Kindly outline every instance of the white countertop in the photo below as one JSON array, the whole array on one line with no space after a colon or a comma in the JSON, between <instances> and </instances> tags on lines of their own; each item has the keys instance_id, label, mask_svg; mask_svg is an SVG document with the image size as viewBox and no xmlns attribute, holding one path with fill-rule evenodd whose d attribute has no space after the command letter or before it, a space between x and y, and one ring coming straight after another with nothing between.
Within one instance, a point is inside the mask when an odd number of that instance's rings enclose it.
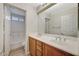
<instances>
[{"instance_id":1,"label":"white countertop","mask_svg":"<svg viewBox=\"0 0 79 59\"><path fill-rule=\"evenodd\" d=\"M52 41L48 38L46 37L45 39L44 35L38 36L40 35L30 34L29 36L34 38L47 44L55 47L62 50L72 54L75 55L79 55L79 45L78 47L79 40L77 38L71 37L66 37L70 39L66 40L66 42L59 41L57 40L53 40L55 36L57 36L59 35L54 35L54 37L50 37L53 38ZM64 37L64 36L63 35L63 37Z\"/></svg>"}]
</instances>

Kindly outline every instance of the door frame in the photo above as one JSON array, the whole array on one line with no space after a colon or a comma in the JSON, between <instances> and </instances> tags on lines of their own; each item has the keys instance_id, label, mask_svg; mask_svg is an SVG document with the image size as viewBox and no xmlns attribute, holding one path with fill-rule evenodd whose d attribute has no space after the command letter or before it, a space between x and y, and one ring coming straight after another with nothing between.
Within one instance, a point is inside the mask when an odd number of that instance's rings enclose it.
<instances>
[{"instance_id":1,"label":"door frame","mask_svg":"<svg viewBox=\"0 0 79 59\"><path fill-rule=\"evenodd\" d=\"M24 11L24 13L25 17L24 15L25 26L24 24L25 28L25 36L24 41L26 38L26 11L25 10L13 5L7 3L3 3L3 11L4 15L3 24L3 55L6 56L5 53L6 53L5 50L5 16L6 18L5 11L5 6L15 7L16 8L20 10ZM7 55L9 55L8 53ZM10 54L10 51L9 52Z\"/></svg>"}]
</instances>

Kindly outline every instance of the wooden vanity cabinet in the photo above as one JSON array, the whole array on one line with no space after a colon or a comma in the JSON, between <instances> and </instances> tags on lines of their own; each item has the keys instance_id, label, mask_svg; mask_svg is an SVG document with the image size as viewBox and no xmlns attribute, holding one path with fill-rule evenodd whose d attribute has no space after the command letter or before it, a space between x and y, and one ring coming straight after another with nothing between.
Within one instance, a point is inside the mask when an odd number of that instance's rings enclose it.
<instances>
[{"instance_id":1,"label":"wooden vanity cabinet","mask_svg":"<svg viewBox=\"0 0 79 59\"><path fill-rule=\"evenodd\" d=\"M53 46L51 46L47 44L33 38L29 37L29 47L30 55L35 56L73 56L73 55L67 52L61 50Z\"/></svg>"},{"instance_id":2,"label":"wooden vanity cabinet","mask_svg":"<svg viewBox=\"0 0 79 59\"><path fill-rule=\"evenodd\" d=\"M64 56L64 53L63 53L57 49L46 44L44 44L44 51L43 55L46 56Z\"/></svg>"},{"instance_id":3,"label":"wooden vanity cabinet","mask_svg":"<svg viewBox=\"0 0 79 59\"><path fill-rule=\"evenodd\" d=\"M66 52L54 47L46 44L42 45L44 46L43 50L44 48L43 52L43 56L74 56L71 54Z\"/></svg>"},{"instance_id":4,"label":"wooden vanity cabinet","mask_svg":"<svg viewBox=\"0 0 79 59\"><path fill-rule=\"evenodd\" d=\"M42 42L37 40L36 43L36 56L42 56L43 55L42 51L43 53L43 43Z\"/></svg>"},{"instance_id":5,"label":"wooden vanity cabinet","mask_svg":"<svg viewBox=\"0 0 79 59\"><path fill-rule=\"evenodd\" d=\"M29 47L30 55L35 56L42 56L43 55L42 50L43 52L43 46L42 48L43 44L42 46L43 43L41 41L37 41L36 39L29 37Z\"/></svg>"},{"instance_id":6,"label":"wooden vanity cabinet","mask_svg":"<svg viewBox=\"0 0 79 59\"><path fill-rule=\"evenodd\" d=\"M29 47L30 55L35 56L36 56L36 40L33 38L29 37Z\"/></svg>"}]
</instances>

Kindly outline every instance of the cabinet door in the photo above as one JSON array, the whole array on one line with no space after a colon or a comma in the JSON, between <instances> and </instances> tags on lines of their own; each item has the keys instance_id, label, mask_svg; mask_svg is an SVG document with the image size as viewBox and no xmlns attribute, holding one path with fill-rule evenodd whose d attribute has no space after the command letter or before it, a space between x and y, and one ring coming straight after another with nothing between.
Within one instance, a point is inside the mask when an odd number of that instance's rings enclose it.
<instances>
[{"instance_id":1,"label":"cabinet door","mask_svg":"<svg viewBox=\"0 0 79 59\"><path fill-rule=\"evenodd\" d=\"M44 55L47 56L64 56L64 53L61 51L55 48L45 44L44 47Z\"/></svg>"},{"instance_id":2,"label":"cabinet door","mask_svg":"<svg viewBox=\"0 0 79 59\"><path fill-rule=\"evenodd\" d=\"M33 57L34 56L36 55L35 51L36 49L34 48L36 48L35 44L36 45L35 41L36 43L36 40L30 37L29 38L29 47L30 53Z\"/></svg>"},{"instance_id":3,"label":"cabinet door","mask_svg":"<svg viewBox=\"0 0 79 59\"><path fill-rule=\"evenodd\" d=\"M43 47L42 49L43 43L42 42L37 40L36 45L36 56L42 56L43 52L42 54L43 49Z\"/></svg>"}]
</instances>

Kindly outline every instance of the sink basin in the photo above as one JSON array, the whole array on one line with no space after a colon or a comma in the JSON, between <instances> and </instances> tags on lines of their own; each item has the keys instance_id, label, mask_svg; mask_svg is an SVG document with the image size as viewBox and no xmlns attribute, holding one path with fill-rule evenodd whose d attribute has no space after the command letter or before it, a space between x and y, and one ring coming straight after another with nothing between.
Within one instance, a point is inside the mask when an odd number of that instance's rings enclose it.
<instances>
[{"instance_id":1,"label":"sink basin","mask_svg":"<svg viewBox=\"0 0 79 59\"><path fill-rule=\"evenodd\" d=\"M42 39L45 40L49 41L54 40L56 40L56 37L52 37L48 36L50 37L45 36L41 36Z\"/></svg>"}]
</instances>

